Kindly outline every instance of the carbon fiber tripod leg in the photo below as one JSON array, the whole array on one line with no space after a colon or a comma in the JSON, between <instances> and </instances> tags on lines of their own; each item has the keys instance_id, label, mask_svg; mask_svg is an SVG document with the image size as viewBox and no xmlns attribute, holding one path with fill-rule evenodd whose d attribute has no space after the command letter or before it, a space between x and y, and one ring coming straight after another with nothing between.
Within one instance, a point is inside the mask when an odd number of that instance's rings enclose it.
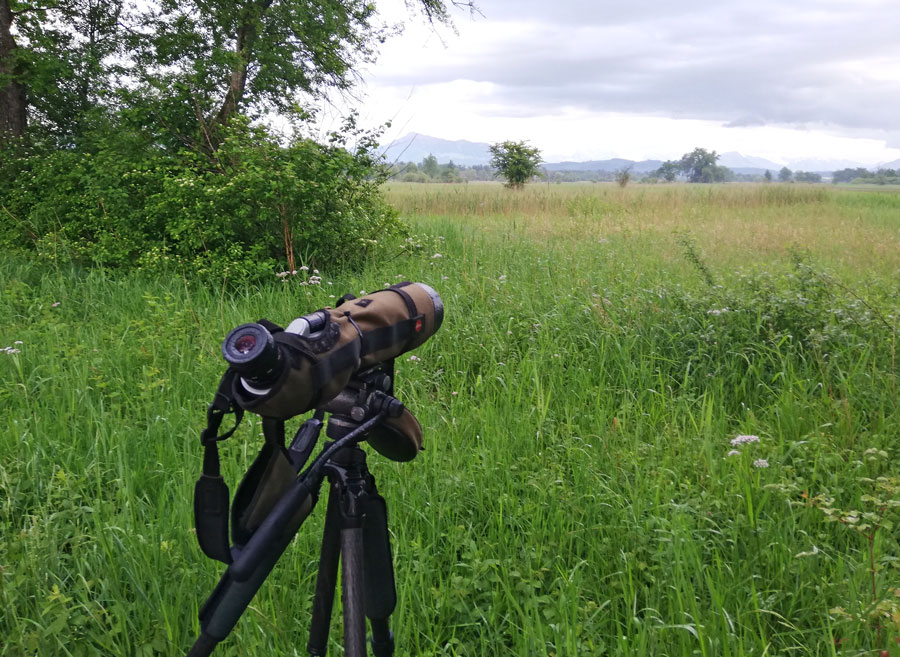
<instances>
[{"instance_id":1,"label":"carbon fiber tripod leg","mask_svg":"<svg viewBox=\"0 0 900 657\"><path fill-rule=\"evenodd\" d=\"M307 650L311 657L322 657L326 655L340 553L340 528L339 491L332 486L329 493L316 585Z\"/></svg>"}]
</instances>

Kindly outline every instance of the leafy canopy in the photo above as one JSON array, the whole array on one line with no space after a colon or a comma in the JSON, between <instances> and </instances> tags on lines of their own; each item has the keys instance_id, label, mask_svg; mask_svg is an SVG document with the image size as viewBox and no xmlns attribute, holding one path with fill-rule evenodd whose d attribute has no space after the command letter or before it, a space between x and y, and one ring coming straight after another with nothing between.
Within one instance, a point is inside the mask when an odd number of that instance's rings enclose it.
<instances>
[{"instance_id":1,"label":"leafy canopy","mask_svg":"<svg viewBox=\"0 0 900 657\"><path fill-rule=\"evenodd\" d=\"M539 174L539 166L542 160L539 148L528 146L525 141L504 141L490 146L491 164L506 181L505 185L510 188L522 188L527 181Z\"/></svg>"},{"instance_id":2,"label":"leafy canopy","mask_svg":"<svg viewBox=\"0 0 900 657\"><path fill-rule=\"evenodd\" d=\"M670 182L674 181L681 174L691 183L704 183L723 182L729 178L731 171L726 167L718 165L717 162L720 156L714 151L708 151L702 148L695 148L692 152L684 154L680 160L672 160L664 162L656 171L655 175Z\"/></svg>"},{"instance_id":3,"label":"leafy canopy","mask_svg":"<svg viewBox=\"0 0 900 657\"><path fill-rule=\"evenodd\" d=\"M0 222L0 249L24 250L50 261L66 260L104 266L177 267L212 276L257 276L302 263L359 263L403 229L377 189L384 176L374 134L356 129L354 117L321 143L302 137L312 100L351 88L358 65L375 59L377 48L395 29L379 19L374 2L363 0L148 0L134 4L117 0L0 0L0 213L10 221ZM407 7L434 22L449 23L448 6L471 7L469 0L406 0ZM275 115L288 119L295 132L290 140L266 127L263 120Z\"/></svg>"}]
</instances>

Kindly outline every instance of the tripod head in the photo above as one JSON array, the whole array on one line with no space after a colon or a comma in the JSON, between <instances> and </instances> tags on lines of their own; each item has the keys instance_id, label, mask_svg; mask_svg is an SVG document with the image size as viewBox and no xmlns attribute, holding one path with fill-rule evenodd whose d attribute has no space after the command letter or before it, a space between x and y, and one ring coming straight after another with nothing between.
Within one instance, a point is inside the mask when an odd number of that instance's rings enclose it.
<instances>
[{"instance_id":1,"label":"tripod head","mask_svg":"<svg viewBox=\"0 0 900 657\"><path fill-rule=\"evenodd\" d=\"M365 441L382 455L394 461L410 461L423 449L422 429L415 417L393 396L394 360L390 360L359 374L334 398L323 409L330 414L326 432L327 437L337 440L353 430L379 410L384 410L386 415L384 422L370 429Z\"/></svg>"}]
</instances>

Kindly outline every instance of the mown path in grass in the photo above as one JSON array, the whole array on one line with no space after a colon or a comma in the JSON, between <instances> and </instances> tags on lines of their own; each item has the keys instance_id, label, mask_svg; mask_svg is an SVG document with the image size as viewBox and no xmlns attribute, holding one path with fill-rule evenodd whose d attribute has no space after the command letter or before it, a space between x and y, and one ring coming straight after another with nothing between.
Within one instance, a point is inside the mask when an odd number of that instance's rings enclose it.
<instances>
[{"instance_id":1,"label":"mown path in grass","mask_svg":"<svg viewBox=\"0 0 900 657\"><path fill-rule=\"evenodd\" d=\"M171 655L185 652L197 630L196 611L222 570L201 556L192 532L191 497L201 455L197 437L222 368L218 344L232 326L264 316L280 323L329 303L348 290L357 294L403 279L424 281L442 293L448 317L438 334L398 364L398 393L425 426L426 451L411 463L392 463L372 454L369 464L389 505L399 598L394 621L399 655L829 655L900 649L900 552L896 532L898 431L896 330L900 292L896 196L786 186L687 188L535 187L518 196L496 186L392 186L386 192L415 230L409 253L365 267L364 273L322 272L323 286L302 286L299 279L218 290L178 277L57 270L5 257L0 271L0 376L0 605L1 655ZM304 654L323 508L304 527L233 635L217 655ZM260 444L260 424L252 418L222 449L232 490ZM337 620L331 651L340 651Z\"/></svg>"}]
</instances>

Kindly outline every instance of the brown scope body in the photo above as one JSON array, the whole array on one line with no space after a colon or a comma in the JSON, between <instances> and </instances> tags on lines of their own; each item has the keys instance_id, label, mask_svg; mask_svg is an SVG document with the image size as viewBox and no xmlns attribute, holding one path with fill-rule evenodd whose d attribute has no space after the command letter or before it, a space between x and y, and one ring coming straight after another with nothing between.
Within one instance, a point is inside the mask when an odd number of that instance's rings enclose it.
<instances>
[{"instance_id":1,"label":"brown scope body","mask_svg":"<svg viewBox=\"0 0 900 657\"><path fill-rule=\"evenodd\" d=\"M285 419L298 415L325 404L343 390L356 372L367 369L418 347L437 331L443 321L444 307L439 295L430 286L420 283L401 283L359 298L348 298L336 308L327 308L305 316L307 335L286 331L268 322L242 325L233 330L224 341L222 349L226 360L242 377L235 382L234 396L240 407L262 416Z\"/></svg>"}]
</instances>

